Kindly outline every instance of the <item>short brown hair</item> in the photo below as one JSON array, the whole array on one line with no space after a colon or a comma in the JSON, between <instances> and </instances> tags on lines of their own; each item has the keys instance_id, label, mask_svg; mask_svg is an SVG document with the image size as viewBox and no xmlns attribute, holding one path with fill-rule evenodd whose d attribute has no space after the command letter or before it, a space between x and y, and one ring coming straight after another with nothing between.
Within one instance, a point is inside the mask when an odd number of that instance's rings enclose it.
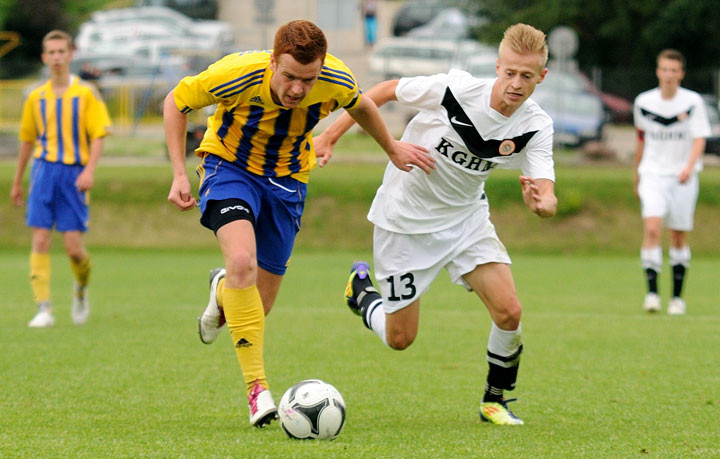
<instances>
[{"instance_id":1,"label":"short brown hair","mask_svg":"<svg viewBox=\"0 0 720 459\"><path fill-rule=\"evenodd\" d=\"M45 45L47 41L52 40L66 40L69 49L73 49L73 39L71 35L64 31L58 29L54 29L47 33L43 38L42 43L42 48L44 53L45 49Z\"/></svg>"},{"instance_id":2,"label":"short brown hair","mask_svg":"<svg viewBox=\"0 0 720 459\"><path fill-rule=\"evenodd\" d=\"M685 69L685 65L686 63L685 59L683 55L680 51L673 49L666 49L659 52L656 62L658 65L661 59L667 59L679 61L683 70Z\"/></svg>"},{"instance_id":3,"label":"short brown hair","mask_svg":"<svg viewBox=\"0 0 720 459\"><path fill-rule=\"evenodd\" d=\"M548 48L545 33L527 24L519 23L507 28L499 47L501 51L504 47L508 47L513 51L519 54L529 54L536 53L542 55L542 67L545 67L548 57Z\"/></svg>"},{"instance_id":4,"label":"short brown hair","mask_svg":"<svg viewBox=\"0 0 720 459\"><path fill-rule=\"evenodd\" d=\"M273 54L276 58L283 54L290 54L298 63L306 65L311 63L320 58L323 62L327 51L327 42L323 31L317 26L311 22L306 20L294 20L280 27L275 34Z\"/></svg>"}]
</instances>

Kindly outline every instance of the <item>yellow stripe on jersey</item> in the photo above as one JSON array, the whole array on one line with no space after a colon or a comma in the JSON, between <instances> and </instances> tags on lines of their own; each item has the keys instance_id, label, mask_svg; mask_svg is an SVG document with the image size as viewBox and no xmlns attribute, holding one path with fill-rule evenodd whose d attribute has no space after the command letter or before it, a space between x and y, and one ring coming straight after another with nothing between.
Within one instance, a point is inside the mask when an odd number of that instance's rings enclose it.
<instances>
[{"instance_id":1,"label":"yellow stripe on jersey","mask_svg":"<svg viewBox=\"0 0 720 459\"><path fill-rule=\"evenodd\" d=\"M68 88L60 98L54 95L50 81L31 92L24 106L19 137L21 141L35 142L34 157L50 162L57 162L70 165L84 165L88 162L91 141L108 134L111 122L105 105L94 87L73 75L72 80Z\"/></svg>"},{"instance_id":2,"label":"yellow stripe on jersey","mask_svg":"<svg viewBox=\"0 0 720 459\"><path fill-rule=\"evenodd\" d=\"M309 172L316 164L315 153L312 144L312 130L318 122L339 108L352 108L356 106L362 95L353 75L341 61L328 53L317 81L304 100L295 108L289 109L279 106L273 102L269 85L272 72L269 67L271 51L248 51L227 56L213 64L203 73L182 79L174 90L175 103L182 114L214 104L219 107L207 121L207 131L196 153L209 152L239 165L249 172L263 176L290 176L307 183Z\"/></svg>"}]
</instances>

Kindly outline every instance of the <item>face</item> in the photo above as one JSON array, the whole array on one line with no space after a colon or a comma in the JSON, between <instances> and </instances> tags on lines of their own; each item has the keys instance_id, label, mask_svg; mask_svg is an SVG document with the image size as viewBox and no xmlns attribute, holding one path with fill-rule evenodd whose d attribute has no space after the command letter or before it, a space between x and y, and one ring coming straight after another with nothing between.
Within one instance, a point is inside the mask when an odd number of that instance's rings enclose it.
<instances>
[{"instance_id":1,"label":"face","mask_svg":"<svg viewBox=\"0 0 720 459\"><path fill-rule=\"evenodd\" d=\"M283 54L277 57L273 54L271 57L270 67L273 72L270 83L270 87L273 99L276 104L281 105L286 108L293 108L297 107L310 91L314 85L320 73L323 62L319 58L315 61L309 64L301 64L288 54Z\"/></svg>"},{"instance_id":2,"label":"face","mask_svg":"<svg viewBox=\"0 0 720 459\"><path fill-rule=\"evenodd\" d=\"M543 80L547 72L542 63L543 57L540 53L524 54L519 54L510 49L501 48L496 66L498 78L493 88L491 100L491 106L496 110L504 115L509 116L533 93L535 86Z\"/></svg>"},{"instance_id":3,"label":"face","mask_svg":"<svg viewBox=\"0 0 720 459\"><path fill-rule=\"evenodd\" d=\"M673 90L678 88L685 74L680 61L674 59L662 58L658 61L656 72L660 88Z\"/></svg>"},{"instance_id":4,"label":"face","mask_svg":"<svg viewBox=\"0 0 720 459\"><path fill-rule=\"evenodd\" d=\"M52 39L45 42L43 52L41 56L44 64L50 69L51 73L59 73L68 71L70 63L73 57L73 53L68 42L64 39Z\"/></svg>"}]
</instances>

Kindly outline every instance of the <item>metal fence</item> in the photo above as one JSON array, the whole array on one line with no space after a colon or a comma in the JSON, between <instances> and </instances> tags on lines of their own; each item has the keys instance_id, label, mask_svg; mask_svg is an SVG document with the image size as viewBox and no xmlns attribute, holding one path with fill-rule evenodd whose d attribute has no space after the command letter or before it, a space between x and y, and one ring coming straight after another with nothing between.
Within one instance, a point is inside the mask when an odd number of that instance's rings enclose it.
<instances>
[{"instance_id":1,"label":"metal fence","mask_svg":"<svg viewBox=\"0 0 720 459\"><path fill-rule=\"evenodd\" d=\"M101 82L98 86L109 111L114 126L123 129L130 129L142 124L162 124L162 104L165 97L172 88L162 83L154 84L126 82L119 83ZM41 83L36 80L0 80L0 127L19 127L24 102L29 92Z\"/></svg>"}]
</instances>

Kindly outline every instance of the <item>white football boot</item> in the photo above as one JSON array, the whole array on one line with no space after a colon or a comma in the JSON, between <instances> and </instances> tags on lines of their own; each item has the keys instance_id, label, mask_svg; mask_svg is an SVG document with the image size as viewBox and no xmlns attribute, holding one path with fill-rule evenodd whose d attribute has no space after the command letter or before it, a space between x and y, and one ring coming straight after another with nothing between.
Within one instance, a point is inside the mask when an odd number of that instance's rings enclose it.
<instances>
[{"instance_id":1,"label":"white football boot","mask_svg":"<svg viewBox=\"0 0 720 459\"><path fill-rule=\"evenodd\" d=\"M78 325L82 325L87 322L89 314L89 307L88 288L87 286L81 287L76 282L74 285L74 289L73 304L71 312L71 317L74 324Z\"/></svg>"},{"instance_id":2,"label":"white football boot","mask_svg":"<svg viewBox=\"0 0 720 459\"><path fill-rule=\"evenodd\" d=\"M684 315L686 312L686 305L683 299L679 297L673 297L670 301L668 307L667 313L670 315Z\"/></svg>"},{"instance_id":3,"label":"white football boot","mask_svg":"<svg viewBox=\"0 0 720 459\"><path fill-rule=\"evenodd\" d=\"M210 272L210 291L208 304L200 317L198 317L198 331L201 341L205 344L211 344L216 340L226 322L224 312L217 302L217 294L219 281L225 277L226 271L224 268L216 268Z\"/></svg>"},{"instance_id":4,"label":"white football boot","mask_svg":"<svg viewBox=\"0 0 720 459\"><path fill-rule=\"evenodd\" d=\"M50 309L43 308L34 316L28 324L28 327L33 328L45 328L52 327L55 321L54 317Z\"/></svg>"},{"instance_id":5,"label":"white football boot","mask_svg":"<svg viewBox=\"0 0 720 459\"><path fill-rule=\"evenodd\" d=\"M269 390L264 388L256 379L248 397L249 409L250 416L249 419L251 425L260 428L268 424L273 420L277 418L277 408Z\"/></svg>"},{"instance_id":6,"label":"white football boot","mask_svg":"<svg viewBox=\"0 0 720 459\"><path fill-rule=\"evenodd\" d=\"M656 293L647 293L645 296L643 306L644 311L652 313L660 311L661 308L660 303L660 296Z\"/></svg>"}]
</instances>

